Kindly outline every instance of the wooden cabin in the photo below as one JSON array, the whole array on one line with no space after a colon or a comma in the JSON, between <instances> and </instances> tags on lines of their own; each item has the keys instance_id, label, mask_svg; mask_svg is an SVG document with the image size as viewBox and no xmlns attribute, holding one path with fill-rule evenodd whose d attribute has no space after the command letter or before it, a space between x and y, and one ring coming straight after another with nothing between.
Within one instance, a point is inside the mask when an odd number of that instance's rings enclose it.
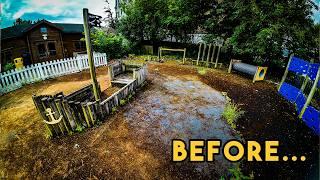
<instances>
[{"instance_id":1,"label":"wooden cabin","mask_svg":"<svg viewBox=\"0 0 320 180\"><path fill-rule=\"evenodd\" d=\"M7 28L1 29L1 64L2 70L6 63L13 63L14 58L23 57L24 61L24 65L27 65L47 61L71 57L78 53L82 53L86 51L85 42L80 40L84 37L83 32L83 24L74 24L52 23L46 20L42 20L37 23L33 24L24 24L13 26Z\"/></svg>"}]
</instances>

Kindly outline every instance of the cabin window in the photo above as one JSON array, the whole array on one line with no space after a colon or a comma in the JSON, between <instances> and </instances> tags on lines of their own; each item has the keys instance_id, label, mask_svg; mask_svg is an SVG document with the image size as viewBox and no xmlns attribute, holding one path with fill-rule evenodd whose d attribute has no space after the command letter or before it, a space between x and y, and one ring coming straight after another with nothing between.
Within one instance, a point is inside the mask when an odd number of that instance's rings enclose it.
<instances>
[{"instance_id":1,"label":"cabin window","mask_svg":"<svg viewBox=\"0 0 320 180\"><path fill-rule=\"evenodd\" d=\"M47 33L47 28L45 27L41 27L40 30L41 33Z\"/></svg>"},{"instance_id":2,"label":"cabin window","mask_svg":"<svg viewBox=\"0 0 320 180\"><path fill-rule=\"evenodd\" d=\"M75 41L74 44L75 50L78 51L84 50L86 47L85 41Z\"/></svg>"},{"instance_id":3,"label":"cabin window","mask_svg":"<svg viewBox=\"0 0 320 180\"><path fill-rule=\"evenodd\" d=\"M8 63L13 63L12 52L11 50L9 50L1 52L1 59L3 59L3 63L4 65Z\"/></svg>"},{"instance_id":4,"label":"cabin window","mask_svg":"<svg viewBox=\"0 0 320 180\"><path fill-rule=\"evenodd\" d=\"M49 41L48 46L49 55L53 56L56 55L56 50L55 43L54 42L50 42Z\"/></svg>"},{"instance_id":5,"label":"cabin window","mask_svg":"<svg viewBox=\"0 0 320 180\"><path fill-rule=\"evenodd\" d=\"M46 49L45 44L42 43L37 45L38 49L39 57L45 57L46 55Z\"/></svg>"}]
</instances>

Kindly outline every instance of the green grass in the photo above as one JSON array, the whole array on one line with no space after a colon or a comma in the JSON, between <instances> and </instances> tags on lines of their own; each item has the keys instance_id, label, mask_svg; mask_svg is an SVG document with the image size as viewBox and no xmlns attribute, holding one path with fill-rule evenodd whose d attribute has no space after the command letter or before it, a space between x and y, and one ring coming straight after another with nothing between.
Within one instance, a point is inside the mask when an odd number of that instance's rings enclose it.
<instances>
[{"instance_id":1,"label":"green grass","mask_svg":"<svg viewBox=\"0 0 320 180\"><path fill-rule=\"evenodd\" d=\"M117 111L117 107L113 107L111 111L112 111L112 115L113 114Z\"/></svg>"},{"instance_id":2,"label":"green grass","mask_svg":"<svg viewBox=\"0 0 320 180\"><path fill-rule=\"evenodd\" d=\"M242 172L240 168L241 167L237 167L229 169L229 171L231 174L230 180L231 179L239 180L250 179L254 179L254 176L252 172L249 176L245 176Z\"/></svg>"},{"instance_id":3,"label":"green grass","mask_svg":"<svg viewBox=\"0 0 320 180\"><path fill-rule=\"evenodd\" d=\"M201 75L205 75L207 72L207 68L202 67L198 67L200 68L197 68L198 73Z\"/></svg>"},{"instance_id":4,"label":"green grass","mask_svg":"<svg viewBox=\"0 0 320 180\"><path fill-rule=\"evenodd\" d=\"M244 111L241 110L238 105L233 103L230 101L228 101L224 110L222 114L222 116L225 120L226 118L227 123L231 126L231 128L235 129L236 127L236 122L239 117L244 114Z\"/></svg>"},{"instance_id":5,"label":"green grass","mask_svg":"<svg viewBox=\"0 0 320 180\"><path fill-rule=\"evenodd\" d=\"M122 106L126 104L128 102L124 99L121 99L120 102L121 107Z\"/></svg>"}]
</instances>

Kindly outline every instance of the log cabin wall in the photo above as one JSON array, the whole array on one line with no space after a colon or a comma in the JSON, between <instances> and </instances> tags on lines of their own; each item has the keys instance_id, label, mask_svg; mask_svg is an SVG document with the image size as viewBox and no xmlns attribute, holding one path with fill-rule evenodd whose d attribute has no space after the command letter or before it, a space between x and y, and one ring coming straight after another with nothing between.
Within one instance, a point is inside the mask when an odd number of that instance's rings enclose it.
<instances>
[{"instance_id":1,"label":"log cabin wall","mask_svg":"<svg viewBox=\"0 0 320 180\"><path fill-rule=\"evenodd\" d=\"M25 53L27 53L29 52L27 43L26 38L20 37L22 38L18 38L8 39L2 40L1 45L2 46L1 50L2 64L11 63L13 63L13 59L20 57Z\"/></svg>"},{"instance_id":2,"label":"log cabin wall","mask_svg":"<svg viewBox=\"0 0 320 180\"><path fill-rule=\"evenodd\" d=\"M86 48L85 41L81 41L81 40L83 37L83 35L82 34L74 33L68 33L66 34L62 34L63 44L65 51L65 56L68 57L73 57L74 55L74 53L86 53Z\"/></svg>"},{"instance_id":3,"label":"log cabin wall","mask_svg":"<svg viewBox=\"0 0 320 180\"><path fill-rule=\"evenodd\" d=\"M29 39L29 43L31 51L33 62L34 63L38 63L51 60L59 59L63 59L64 57L61 39L61 30L54 27L48 26L47 24L43 24L36 27L28 32L27 36ZM47 40L44 40L43 35L43 34L47 34ZM43 28L47 28L42 31L48 31L46 32L41 32L42 27Z\"/></svg>"}]
</instances>

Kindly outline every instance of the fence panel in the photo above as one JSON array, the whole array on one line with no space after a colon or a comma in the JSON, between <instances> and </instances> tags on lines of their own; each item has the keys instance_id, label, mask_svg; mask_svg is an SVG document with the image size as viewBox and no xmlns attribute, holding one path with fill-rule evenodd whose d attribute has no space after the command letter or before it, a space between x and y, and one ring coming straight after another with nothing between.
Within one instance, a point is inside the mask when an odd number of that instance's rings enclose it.
<instances>
[{"instance_id":1,"label":"fence panel","mask_svg":"<svg viewBox=\"0 0 320 180\"><path fill-rule=\"evenodd\" d=\"M35 82L68 74L76 73L89 68L88 58L87 54L82 56L72 58L68 58L57 60L29 65L22 68L0 73L0 95L6 93L7 93L20 88L26 84L30 84ZM94 63L96 67L101 66L107 65L107 57L105 53L94 53Z\"/></svg>"}]
</instances>

